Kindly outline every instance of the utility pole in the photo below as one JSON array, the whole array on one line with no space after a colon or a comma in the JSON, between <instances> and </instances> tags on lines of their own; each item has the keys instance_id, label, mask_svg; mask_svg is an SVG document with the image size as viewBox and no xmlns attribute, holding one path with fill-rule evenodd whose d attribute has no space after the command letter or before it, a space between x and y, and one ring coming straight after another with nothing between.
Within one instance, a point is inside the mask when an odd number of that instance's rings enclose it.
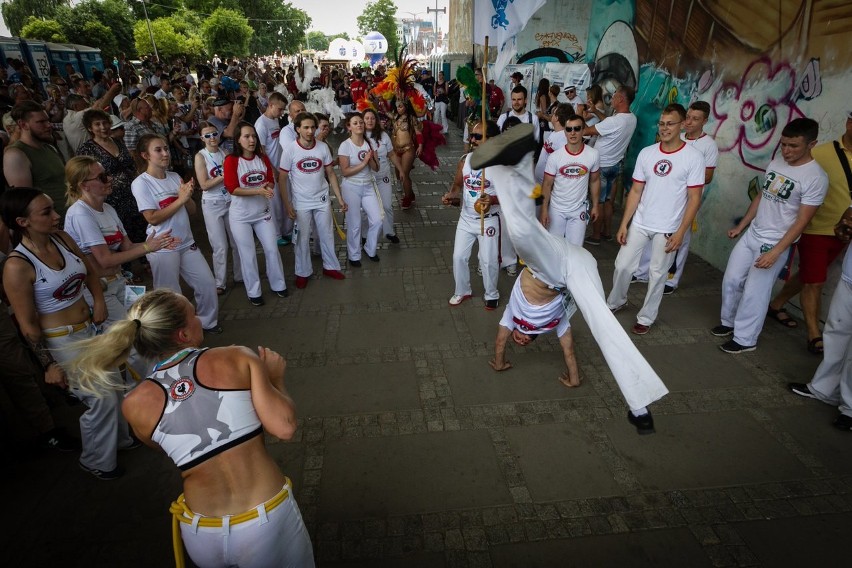
<instances>
[{"instance_id":1,"label":"utility pole","mask_svg":"<svg viewBox=\"0 0 852 568\"><path fill-rule=\"evenodd\" d=\"M159 63L159 58L156 45L153 34L150 20L148 16L146 4L146 0L139 0L143 5L143 10L144 12L148 30L154 52L155 58Z\"/></svg>"},{"instance_id":2,"label":"utility pole","mask_svg":"<svg viewBox=\"0 0 852 568\"><path fill-rule=\"evenodd\" d=\"M438 45L438 14L441 13L447 14L447 7L438 9L438 0L435 0L435 7L434 9L427 7L427 14L434 12L435 14L435 26L433 30L434 34L434 49L437 53Z\"/></svg>"}]
</instances>

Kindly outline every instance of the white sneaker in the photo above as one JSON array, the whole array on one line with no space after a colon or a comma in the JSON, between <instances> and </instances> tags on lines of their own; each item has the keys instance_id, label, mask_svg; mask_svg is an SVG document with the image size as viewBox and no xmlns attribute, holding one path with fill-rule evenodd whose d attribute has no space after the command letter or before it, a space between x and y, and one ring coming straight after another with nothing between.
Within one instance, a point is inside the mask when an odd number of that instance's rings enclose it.
<instances>
[{"instance_id":1,"label":"white sneaker","mask_svg":"<svg viewBox=\"0 0 852 568\"><path fill-rule=\"evenodd\" d=\"M472 295L468 294L466 295L454 295L448 300L449 305L453 306L457 306L466 300L472 298Z\"/></svg>"},{"instance_id":2,"label":"white sneaker","mask_svg":"<svg viewBox=\"0 0 852 568\"><path fill-rule=\"evenodd\" d=\"M513 264L506 267L506 271L509 276L516 277L518 274L518 266L517 264Z\"/></svg>"}]
</instances>

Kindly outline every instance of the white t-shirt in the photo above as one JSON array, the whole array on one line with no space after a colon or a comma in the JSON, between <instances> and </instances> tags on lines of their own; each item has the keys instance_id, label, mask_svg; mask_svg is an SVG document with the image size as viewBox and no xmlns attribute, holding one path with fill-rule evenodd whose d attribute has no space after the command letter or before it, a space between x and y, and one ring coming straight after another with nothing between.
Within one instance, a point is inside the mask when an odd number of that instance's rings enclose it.
<instances>
[{"instance_id":1,"label":"white t-shirt","mask_svg":"<svg viewBox=\"0 0 852 568\"><path fill-rule=\"evenodd\" d=\"M292 142L296 141L298 136L295 130L295 125L291 122L284 127L280 129L278 140L279 145L282 150L284 148Z\"/></svg>"},{"instance_id":2,"label":"white t-shirt","mask_svg":"<svg viewBox=\"0 0 852 568\"><path fill-rule=\"evenodd\" d=\"M84 254L91 254L91 247L106 244L111 251L118 251L125 236L126 232L115 210L111 205L104 203L102 211L97 211L82 200L78 200L69 207L65 215L64 229L74 240Z\"/></svg>"},{"instance_id":3,"label":"white t-shirt","mask_svg":"<svg viewBox=\"0 0 852 568\"><path fill-rule=\"evenodd\" d=\"M544 134L544 140L542 150L540 154L539 159L536 163L535 172L535 179L538 184L542 182L546 166L549 156L553 153L555 149L566 144L567 140L564 131L546 131Z\"/></svg>"},{"instance_id":4,"label":"white t-shirt","mask_svg":"<svg viewBox=\"0 0 852 568\"><path fill-rule=\"evenodd\" d=\"M273 165L278 164L283 146L279 142L279 138L282 130L277 119L274 119L261 115L256 121L254 125L257 133L259 142L263 147L270 161Z\"/></svg>"},{"instance_id":5,"label":"white t-shirt","mask_svg":"<svg viewBox=\"0 0 852 568\"><path fill-rule=\"evenodd\" d=\"M554 177L550 200L550 206L556 211L563 213L570 213L586 206L589 190L590 175L599 170L599 156L597 150L584 145L578 154L571 154L567 145L557 149L548 157L544 176Z\"/></svg>"},{"instance_id":6,"label":"white t-shirt","mask_svg":"<svg viewBox=\"0 0 852 568\"><path fill-rule=\"evenodd\" d=\"M499 323L502 326L511 330L517 329L521 332L528 335L539 335L556 329L557 337L562 337L570 328L570 319L563 303L563 295L557 295L550 303L543 305L535 305L530 303L523 294L520 275L515 281L507 306Z\"/></svg>"},{"instance_id":7,"label":"white t-shirt","mask_svg":"<svg viewBox=\"0 0 852 568\"><path fill-rule=\"evenodd\" d=\"M212 179L223 175L223 167L225 156L221 149L212 154L207 149L202 149L200 153L205 161L208 178ZM203 192L203 199L210 201L231 202L231 196L225 187L224 181L208 189Z\"/></svg>"},{"instance_id":8,"label":"white t-shirt","mask_svg":"<svg viewBox=\"0 0 852 568\"><path fill-rule=\"evenodd\" d=\"M325 168L332 164L333 159L328 145L321 141L314 141L312 148L306 148L301 145L300 140L296 140L283 149L279 164L280 169L288 173L288 181L291 192L293 207L297 210L319 209L328 205L328 185L325 179Z\"/></svg>"},{"instance_id":9,"label":"white t-shirt","mask_svg":"<svg viewBox=\"0 0 852 568\"><path fill-rule=\"evenodd\" d=\"M524 110L519 114L515 112L510 106L509 110L500 115L497 120L497 125L502 131L502 127L506 120L511 116L518 118L523 123L533 124L537 125L537 121L534 121L533 114L529 111ZM537 142L539 139L539 128L534 128L534 137Z\"/></svg>"},{"instance_id":10,"label":"white t-shirt","mask_svg":"<svg viewBox=\"0 0 852 568\"><path fill-rule=\"evenodd\" d=\"M365 138L364 143L358 147L348 138L339 146L338 157L347 156L349 160L350 167L360 164L365 158L370 149L375 149L375 144L370 142ZM346 177L345 180L358 184L370 184L373 180L373 170L368 165L354 175Z\"/></svg>"},{"instance_id":11,"label":"white t-shirt","mask_svg":"<svg viewBox=\"0 0 852 568\"><path fill-rule=\"evenodd\" d=\"M681 139L701 152L705 159L705 165L706 169L715 169L718 161L719 152L718 147L713 138L705 133L695 139L691 139L687 138L685 133L681 133Z\"/></svg>"},{"instance_id":12,"label":"white t-shirt","mask_svg":"<svg viewBox=\"0 0 852 568\"><path fill-rule=\"evenodd\" d=\"M393 151L392 141L386 132L383 132L378 144L368 131L367 136L373 143L373 146L376 150L379 161L379 170L375 174L376 178L382 179L387 178L385 183L390 183L390 178L391 172L390 167L391 163L388 157L389 153Z\"/></svg>"},{"instance_id":13,"label":"white t-shirt","mask_svg":"<svg viewBox=\"0 0 852 568\"><path fill-rule=\"evenodd\" d=\"M240 156L230 155L225 158L224 168L226 188L233 192L236 188L257 188L274 183L274 175L273 170L266 156L255 155L251 160ZM269 199L262 195L239 196L232 193L232 198L229 213L231 219L248 222L253 222L271 217Z\"/></svg>"},{"instance_id":14,"label":"white t-shirt","mask_svg":"<svg viewBox=\"0 0 852 568\"><path fill-rule=\"evenodd\" d=\"M616 114L606 118L594 126L599 134L595 147L599 153L601 167L613 166L619 163L623 158L637 124L637 119L635 115L629 112Z\"/></svg>"},{"instance_id":15,"label":"white t-shirt","mask_svg":"<svg viewBox=\"0 0 852 568\"><path fill-rule=\"evenodd\" d=\"M795 222L801 205L819 206L823 202L828 186L828 176L815 159L801 166L790 166L779 156L772 160L767 168L762 188L761 199L756 215L749 228L759 240L767 244L776 244Z\"/></svg>"},{"instance_id":16,"label":"white t-shirt","mask_svg":"<svg viewBox=\"0 0 852 568\"><path fill-rule=\"evenodd\" d=\"M638 155L632 180L646 183L632 221L639 227L649 231L660 233L674 233L680 227L687 205L688 188L704 186L705 166L703 155L691 145L683 144L679 150L670 153L663 151L659 143L644 148Z\"/></svg>"},{"instance_id":17,"label":"white t-shirt","mask_svg":"<svg viewBox=\"0 0 852 568\"><path fill-rule=\"evenodd\" d=\"M140 213L147 210L162 210L178 199L178 190L182 182L180 176L173 172L166 172L166 179L157 179L143 171L130 185ZM147 231L148 236L156 230L158 234L170 229L172 238L180 239L179 245L174 249L162 249L151 254L155 254L175 252L194 245L194 238L191 231L189 216L185 207L181 207L176 213L156 226L149 224Z\"/></svg>"},{"instance_id":18,"label":"white t-shirt","mask_svg":"<svg viewBox=\"0 0 852 568\"><path fill-rule=\"evenodd\" d=\"M462 208L461 215L478 219L480 216L474 208L474 204L480 196L482 188L482 170L475 170L471 169L470 162L472 154L466 154L462 172L463 179L462 196ZM486 175L485 184L485 194L492 196L497 196L496 190L490 179ZM495 204L489 209L488 214L499 213L499 205Z\"/></svg>"}]
</instances>

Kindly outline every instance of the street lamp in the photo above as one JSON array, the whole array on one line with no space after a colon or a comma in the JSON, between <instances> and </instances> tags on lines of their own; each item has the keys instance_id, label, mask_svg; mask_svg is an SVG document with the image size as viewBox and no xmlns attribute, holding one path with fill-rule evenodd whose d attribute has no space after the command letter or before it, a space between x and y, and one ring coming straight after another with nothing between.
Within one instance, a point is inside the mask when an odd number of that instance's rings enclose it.
<instances>
[{"instance_id":1,"label":"street lamp","mask_svg":"<svg viewBox=\"0 0 852 568\"><path fill-rule=\"evenodd\" d=\"M425 12L401 12L404 14L409 14L414 19L410 20L412 29L411 37L410 41L413 41L415 49L414 55L417 55L417 42L419 31L419 16L427 13ZM404 42L405 40L405 32L403 35ZM402 22L405 22L404 18ZM408 41L405 42L408 44Z\"/></svg>"},{"instance_id":2,"label":"street lamp","mask_svg":"<svg viewBox=\"0 0 852 568\"><path fill-rule=\"evenodd\" d=\"M153 34L150 20L148 16L146 5L146 0L137 0L142 3L148 30L154 51L155 57L159 63L159 58Z\"/></svg>"}]
</instances>

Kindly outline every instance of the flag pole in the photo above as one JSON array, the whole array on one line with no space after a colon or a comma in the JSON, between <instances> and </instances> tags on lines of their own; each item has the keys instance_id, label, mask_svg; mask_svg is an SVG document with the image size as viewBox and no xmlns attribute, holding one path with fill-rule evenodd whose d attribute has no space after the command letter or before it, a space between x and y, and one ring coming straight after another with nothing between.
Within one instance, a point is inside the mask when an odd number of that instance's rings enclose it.
<instances>
[{"instance_id":1,"label":"flag pole","mask_svg":"<svg viewBox=\"0 0 852 568\"><path fill-rule=\"evenodd\" d=\"M481 121L480 125L482 138L482 142L487 141L486 108L488 102L487 93L487 70L489 42L489 36L485 36L483 54L482 77L481 112ZM486 194L485 189L486 185L485 172L483 167L480 178L480 198ZM481 235L484 236L484 217L487 209L480 205L480 215Z\"/></svg>"}]
</instances>

